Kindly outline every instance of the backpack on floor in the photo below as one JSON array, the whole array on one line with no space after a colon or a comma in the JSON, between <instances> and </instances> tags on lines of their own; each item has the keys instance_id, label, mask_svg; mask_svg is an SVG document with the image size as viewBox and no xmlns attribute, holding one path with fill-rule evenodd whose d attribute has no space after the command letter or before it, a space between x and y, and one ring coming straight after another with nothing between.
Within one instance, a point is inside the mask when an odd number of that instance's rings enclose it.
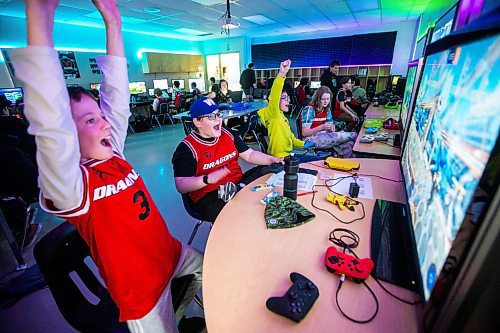
<instances>
[{"instance_id":1,"label":"backpack on floor","mask_svg":"<svg viewBox=\"0 0 500 333\"><path fill-rule=\"evenodd\" d=\"M145 116L141 114L136 114L134 120L135 123L134 128L135 132L143 132L148 131L151 129L151 125L147 120Z\"/></svg>"}]
</instances>

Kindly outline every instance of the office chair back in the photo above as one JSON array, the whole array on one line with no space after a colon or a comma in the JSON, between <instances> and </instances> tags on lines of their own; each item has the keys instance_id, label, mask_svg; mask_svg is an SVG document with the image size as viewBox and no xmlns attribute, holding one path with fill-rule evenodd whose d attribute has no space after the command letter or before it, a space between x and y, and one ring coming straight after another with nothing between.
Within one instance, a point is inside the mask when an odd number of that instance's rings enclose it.
<instances>
[{"instance_id":1,"label":"office chair back","mask_svg":"<svg viewBox=\"0 0 500 333\"><path fill-rule=\"evenodd\" d=\"M182 122L185 135L189 135L193 130L194 129L194 125L191 117L189 116L182 116L181 118L181 122Z\"/></svg>"},{"instance_id":2,"label":"office chair back","mask_svg":"<svg viewBox=\"0 0 500 333\"><path fill-rule=\"evenodd\" d=\"M184 207L186 211L190 216L198 221L196 225L194 227L187 244L191 245L197 232L199 228L203 223L203 222L207 222L210 223L210 227L211 229L214 221L208 221L204 220L200 213L194 208L192 203L187 193L182 193L184 194L181 194Z\"/></svg>"},{"instance_id":3,"label":"office chair back","mask_svg":"<svg viewBox=\"0 0 500 333\"><path fill-rule=\"evenodd\" d=\"M87 263L90 258L90 249L73 225L68 222L64 222L46 235L37 243L34 249L34 255L37 263L45 279L57 305L63 316L71 326L81 332L98 333L122 333L129 332L126 322L119 322L119 311L106 288L101 283ZM193 278L193 274L172 280L171 286L174 311L179 306ZM73 278L75 273L87 289L86 294L94 294L87 297L83 294Z\"/></svg>"}]
</instances>

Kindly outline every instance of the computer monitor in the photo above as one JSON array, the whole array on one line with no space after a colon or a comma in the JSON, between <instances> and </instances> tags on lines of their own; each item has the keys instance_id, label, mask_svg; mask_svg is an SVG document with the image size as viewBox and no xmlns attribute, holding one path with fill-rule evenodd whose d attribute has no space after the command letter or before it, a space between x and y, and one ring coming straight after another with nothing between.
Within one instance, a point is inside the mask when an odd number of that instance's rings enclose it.
<instances>
[{"instance_id":1,"label":"computer monitor","mask_svg":"<svg viewBox=\"0 0 500 333\"><path fill-rule=\"evenodd\" d=\"M151 96L155 96L154 91L156 90L154 89L150 89L152 88L148 89L148 94Z\"/></svg>"},{"instance_id":2,"label":"computer monitor","mask_svg":"<svg viewBox=\"0 0 500 333\"><path fill-rule=\"evenodd\" d=\"M454 23L456 18L457 12L457 8L458 4L455 4L438 19L435 24L430 42L432 43L448 35L453 31Z\"/></svg>"},{"instance_id":3,"label":"computer monitor","mask_svg":"<svg viewBox=\"0 0 500 333\"><path fill-rule=\"evenodd\" d=\"M242 91L231 91L230 94L231 99L233 103L241 102L242 100Z\"/></svg>"},{"instance_id":4,"label":"computer monitor","mask_svg":"<svg viewBox=\"0 0 500 333\"><path fill-rule=\"evenodd\" d=\"M194 82L196 83L196 87L201 91L205 91L206 87L205 86L205 80L202 78L189 78L188 81L188 88L191 92L191 83Z\"/></svg>"},{"instance_id":5,"label":"computer monitor","mask_svg":"<svg viewBox=\"0 0 500 333\"><path fill-rule=\"evenodd\" d=\"M310 88L315 89L316 89L320 88L321 84L321 82L319 81L311 81L310 84Z\"/></svg>"},{"instance_id":6,"label":"computer monitor","mask_svg":"<svg viewBox=\"0 0 500 333\"><path fill-rule=\"evenodd\" d=\"M171 80L172 86L174 86L174 82L177 81L179 81L180 85L179 88L181 89L185 89L184 80L182 79L173 79Z\"/></svg>"},{"instance_id":7,"label":"computer monitor","mask_svg":"<svg viewBox=\"0 0 500 333\"><path fill-rule=\"evenodd\" d=\"M11 103L11 105L15 105L15 102L19 99L23 99L23 92L22 88L17 87L15 88L0 88L0 94L3 94Z\"/></svg>"},{"instance_id":8,"label":"computer monitor","mask_svg":"<svg viewBox=\"0 0 500 333\"><path fill-rule=\"evenodd\" d=\"M154 79L153 81L153 85L155 89L158 88L163 90L164 89L168 89L169 85L168 84L168 80L166 79Z\"/></svg>"},{"instance_id":9,"label":"computer monitor","mask_svg":"<svg viewBox=\"0 0 500 333\"><path fill-rule=\"evenodd\" d=\"M391 83L394 88L397 85L398 81L401 76L402 75L394 75L393 74Z\"/></svg>"},{"instance_id":10,"label":"computer monitor","mask_svg":"<svg viewBox=\"0 0 500 333\"><path fill-rule=\"evenodd\" d=\"M499 54L500 36L497 29L494 35L480 32L447 36L446 42L429 49L411 119L408 127L407 142L403 150L401 164L415 244L425 299L440 297L445 292L443 282L461 269L469 269L460 265L464 257L458 258L449 251L458 247L468 248L466 242L473 241L463 239L464 229L469 229L472 224L480 224L484 215L488 188L492 185L493 196L498 188L498 178L489 174L490 170L498 171L494 164L498 159L500 120L500 105L497 97L500 92L500 58ZM438 281L440 286L439 291L433 294L433 289Z\"/></svg>"},{"instance_id":11,"label":"computer monitor","mask_svg":"<svg viewBox=\"0 0 500 333\"><path fill-rule=\"evenodd\" d=\"M296 88L300 83L300 81L294 81L294 88Z\"/></svg>"},{"instance_id":12,"label":"computer monitor","mask_svg":"<svg viewBox=\"0 0 500 333\"><path fill-rule=\"evenodd\" d=\"M100 89L101 83L91 83L90 85L90 89L92 90L96 90L100 91Z\"/></svg>"},{"instance_id":13,"label":"computer monitor","mask_svg":"<svg viewBox=\"0 0 500 333\"><path fill-rule=\"evenodd\" d=\"M425 54L426 48L430 41L431 36L433 32L433 28L429 28L426 34L421 37L416 43L415 49L413 55L412 60L417 60L424 56Z\"/></svg>"},{"instance_id":14,"label":"computer monitor","mask_svg":"<svg viewBox=\"0 0 500 333\"><path fill-rule=\"evenodd\" d=\"M402 141L400 142L403 148L406 140L407 128L407 123L411 116L411 110L413 110L413 103L414 105L417 90L420 80L422 70L425 58L421 58L417 61L411 62L409 65L403 96L403 101L401 106L400 121L400 128Z\"/></svg>"},{"instance_id":15,"label":"computer monitor","mask_svg":"<svg viewBox=\"0 0 500 333\"><path fill-rule=\"evenodd\" d=\"M145 82L130 82L129 85L130 90L130 94L139 94L146 93L146 87Z\"/></svg>"}]
</instances>

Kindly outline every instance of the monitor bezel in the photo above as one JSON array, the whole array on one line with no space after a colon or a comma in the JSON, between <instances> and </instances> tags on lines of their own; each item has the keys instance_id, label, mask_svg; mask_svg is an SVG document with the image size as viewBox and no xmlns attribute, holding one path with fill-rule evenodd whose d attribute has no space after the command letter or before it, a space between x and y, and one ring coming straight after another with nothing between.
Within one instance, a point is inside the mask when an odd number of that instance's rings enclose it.
<instances>
[{"instance_id":1,"label":"monitor bezel","mask_svg":"<svg viewBox=\"0 0 500 333\"><path fill-rule=\"evenodd\" d=\"M430 37L430 43L434 43L441 39L439 39L435 41L432 40L432 36L433 37L435 28L440 22L450 11L455 10L453 18L451 31L450 34L455 30L456 21L458 13L458 2L453 5L443 14L436 20L434 24L433 31L432 35ZM444 38L447 36L443 37Z\"/></svg>"},{"instance_id":2,"label":"monitor bezel","mask_svg":"<svg viewBox=\"0 0 500 333\"><path fill-rule=\"evenodd\" d=\"M500 33L500 20L496 19L488 20L486 24L480 19L474 22L473 26L467 26L462 28L439 40L435 43L430 44L425 53L425 58L433 54L448 50L453 47L470 43L490 37ZM485 168L472 197L478 195L479 185L487 179L490 173L495 171L493 164L496 156L500 150L500 134L497 139L491 155L485 165ZM454 287L456 290L457 277L464 272L468 268L463 264L467 260L471 260L470 256L474 255L470 251L466 251L461 259L458 263L455 278L446 292L448 297L450 292ZM401 151L400 164L399 162L402 181L404 188L403 192L405 203L405 208L409 213L410 211L406 182L407 181L404 176L402 159L407 146L405 145ZM429 305L435 298L436 293L435 288L433 288L428 300L423 302L426 304L426 311L430 311L429 307L439 308L442 302L438 302ZM478 220L482 222L484 218L489 211L492 201L490 201L483 209L482 213ZM411 236L412 249L418 259L418 252L416 246L414 231ZM469 240L469 250L471 245L478 241L474 236ZM422 287L422 291L421 295L425 301L422 278L420 273L420 283ZM452 244L452 248L461 233L459 229ZM441 268L436 281L440 279L445 274ZM413 109L412 114L406 127L409 128L413 119ZM422 75L425 68L425 63L421 71L420 80L421 82ZM413 224L410 217L408 220L413 231ZM471 209L472 199L467 208L467 212ZM419 83L416 93L417 95L420 88L420 82ZM499 181L498 176L496 180L497 188ZM420 271L420 266L417 260L418 271ZM479 224L478 233L482 226Z\"/></svg>"}]
</instances>

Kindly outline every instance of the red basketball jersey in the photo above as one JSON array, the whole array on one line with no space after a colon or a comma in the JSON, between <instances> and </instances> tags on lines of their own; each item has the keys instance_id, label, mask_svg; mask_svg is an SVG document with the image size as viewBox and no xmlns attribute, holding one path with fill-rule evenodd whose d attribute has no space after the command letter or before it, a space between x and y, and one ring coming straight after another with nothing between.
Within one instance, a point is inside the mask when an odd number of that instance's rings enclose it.
<instances>
[{"instance_id":1,"label":"red basketball jersey","mask_svg":"<svg viewBox=\"0 0 500 333\"><path fill-rule=\"evenodd\" d=\"M310 128L312 129L317 127L321 125L326 122L328 114L326 110L321 111L323 112L318 113L317 114L315 110L315 115L312 123Z\"/></svg>"},{"instance_id":2,"label":"red basketball jersey","mask_svg":"<svg viewBox=\"0 0 500 333\"><path fill-rule=\"evenodd\" d=\"M242 177L242 170L238 163L239 154L234 143L233 135L223 127L221 135L212 142L206 142L197 137L194 133L190 134L182 141L189 147L193 154L193 156L197 162L197 167L195 176L205 175L225 166L230 170L230 174L219 181L218 183L210 184L196 191L190 192L189 195L192 201L196 202L209 192L216 190L218 186L228 182L239 183Z\"/></svg>"},{"instance_id":3,"label":"red basketball jersey","mask_svg":"<svg viewBox=\"0 0 500 333\"><path fill-rule=\"evenodd\" d=\"M120 310L120 321L143 318L154 307L173 274L180 256L181 244L172 236L151 197L142 179L125 159L116 155L107 161L91 160L81 165L85 187L84 197L80 206L72 210L56 213L74 224L89 246L92 256L111 295Z\"/></svg>"}]
</instances>

